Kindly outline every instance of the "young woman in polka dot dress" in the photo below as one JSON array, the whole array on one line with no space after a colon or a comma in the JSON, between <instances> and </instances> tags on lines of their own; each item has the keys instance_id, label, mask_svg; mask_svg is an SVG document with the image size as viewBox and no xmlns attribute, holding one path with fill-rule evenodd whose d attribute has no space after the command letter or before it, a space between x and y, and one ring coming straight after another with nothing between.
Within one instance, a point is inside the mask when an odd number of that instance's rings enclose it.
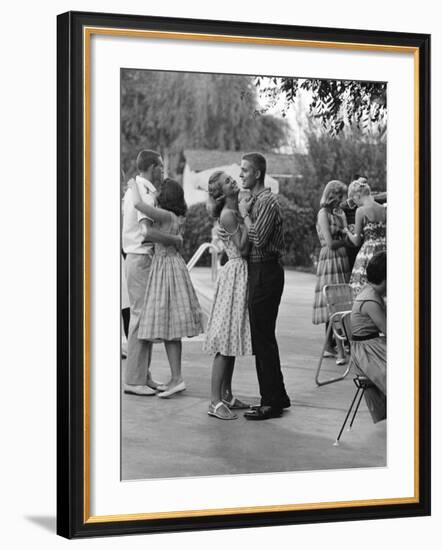
<instances>
[{"instance_id":1,"label":"young woman in polka dot dress","mask_svg":"<svg viewBox=\"0 0 442 550\"><path fill-rule=\"evenodd\" d=\"M252 355L251 336L248 309L248 272L246 259L248 248L247 231L238 210L238 197L239 189L234 179L224 172L218 170L209 178L209 207L213 216L218 219L221 227L228 233L229 237L225 244L228 260L219 273L213 304L208 323L205 342L203 347L204 351L215 355L212 371L211 398L208 414L219 419L228 420L238 418L232 409L245 409L250 407L232 395L231 383L236 356Z\"/></svg>"}]
</instances>

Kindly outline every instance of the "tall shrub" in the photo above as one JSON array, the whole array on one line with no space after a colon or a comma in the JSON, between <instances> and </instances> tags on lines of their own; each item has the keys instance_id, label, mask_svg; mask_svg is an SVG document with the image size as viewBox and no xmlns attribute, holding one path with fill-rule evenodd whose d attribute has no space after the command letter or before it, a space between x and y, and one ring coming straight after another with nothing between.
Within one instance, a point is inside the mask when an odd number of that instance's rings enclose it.
<instances>
[{"instance_id":1,"label":"tall shrub","mask_svg":"<svg viewBox=\"0 0 442 550\"><path fill-rule=\"evenodd\" d=\"M188 262L201 244L211 241L211 233L213 225L213 221L207 211L205 203L198 203L189 207L186 218L183 240L184 240L182 253L185 261ZM206 266L210 266L210 255L207 251L198 263L198 265Z\"/></svg>"},{"instance_id":2,"label":"tall shrub","mask_svg":"<svg viewBox=\"0 0 442 550\"><path fill-rule=\"evenodd\" d=\"M295 266L310 267L313 263L316 250L318 245L315 228L315 213L311 207L302 207L279 193L278 199L281 209L283 221L285 248L285 253L283 258L285 266Z\"/></svg>"}]
</instances>

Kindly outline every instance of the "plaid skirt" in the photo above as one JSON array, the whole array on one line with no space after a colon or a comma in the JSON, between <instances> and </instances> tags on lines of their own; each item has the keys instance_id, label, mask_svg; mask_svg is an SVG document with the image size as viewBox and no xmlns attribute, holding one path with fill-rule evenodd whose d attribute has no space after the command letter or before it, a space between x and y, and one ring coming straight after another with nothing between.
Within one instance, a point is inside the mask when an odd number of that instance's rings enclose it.
<instances>
[{"instance_id":1,"label":"plaid skirt","mask_svg":"<svg viewBox=\"0 0 442 550\"><path fill-rule=\"evenodd\" d=\"M314 324L319 324L327 322L329 317L327 306L323 293L324 286L330 284L335 284L348 283L350 275L350 271L348 258L346 248L343 247L333 250L326 246L323 246L320 252L317 268L317 276L314 299L312 320Z\"/></svg>"},{"instance_id":2,"label":"plaid skirt","mask_svg":"<svg viewBox=\"0 0 442 550\"><path fill-rule=\"evenodd\" d=\"M148 279L138 333L138 338L153 341L167 341L199 335L203 332L202 311L188 272L187 266L179 253L171 254L159 254L155 252Z\"/></svg>"}]
</instances>

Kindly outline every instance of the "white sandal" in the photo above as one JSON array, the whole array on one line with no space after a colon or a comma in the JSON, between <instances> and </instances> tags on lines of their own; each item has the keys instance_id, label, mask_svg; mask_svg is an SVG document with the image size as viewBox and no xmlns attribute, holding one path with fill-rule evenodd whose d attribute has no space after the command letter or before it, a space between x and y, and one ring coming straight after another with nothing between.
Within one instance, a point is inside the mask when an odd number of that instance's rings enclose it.
<instances>
[{"instance_id":1,"label":"white sandal","mask_svg":"<svg viewBox=\"0 0 442 550\"><path fill-rule=\"evenodd\" d=\"M236 409L250 409L250 405L243 402L236 397L232 397L231 401L230 402L225 399L223 399L223 403L231 410Z\"/></svg>"},{"instance_id":2,"label":"white sandal","mask_svg":"<svg viewBox=\"0 0 442 550\"><path fill-rule=\"evenodd\" d=\"M214 405L211 403L209 406L208 415L224 420L232 420L238 418L236 414L232 413L228 407L221 401ZM221 411L224 411L224 416L223 414Z\"/></svg>"}]
</instances>

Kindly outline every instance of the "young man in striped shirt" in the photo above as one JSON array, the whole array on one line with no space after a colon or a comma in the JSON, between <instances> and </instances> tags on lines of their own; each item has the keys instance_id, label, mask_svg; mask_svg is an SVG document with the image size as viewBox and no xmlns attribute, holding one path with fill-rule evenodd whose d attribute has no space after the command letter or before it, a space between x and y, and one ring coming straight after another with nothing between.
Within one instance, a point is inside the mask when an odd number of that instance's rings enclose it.
<instances>
[{"instance_id":1,"label":"young man in striped shirt","mask_svg":"<svg viewBox=\"0 0 442 550\"><path fill-rule=\"evenodd\" d=\"M242 157L240 177L244 188L250 190L251 197L240 202L239 208L248 230L248 236L251 243L248 266L249 274L249 311L252 340L261 397L261 405L245 413L245 417L250 420L263 420L281 416L284 408L290 407L290 400L285 389L281 368L278 346L275 335L276 321L284 284L284 272L281 262L284 246L281 212L276 197L264 184L266 169L266 158L259 153L248 153Z\"/></svg>"}]
</instances>

